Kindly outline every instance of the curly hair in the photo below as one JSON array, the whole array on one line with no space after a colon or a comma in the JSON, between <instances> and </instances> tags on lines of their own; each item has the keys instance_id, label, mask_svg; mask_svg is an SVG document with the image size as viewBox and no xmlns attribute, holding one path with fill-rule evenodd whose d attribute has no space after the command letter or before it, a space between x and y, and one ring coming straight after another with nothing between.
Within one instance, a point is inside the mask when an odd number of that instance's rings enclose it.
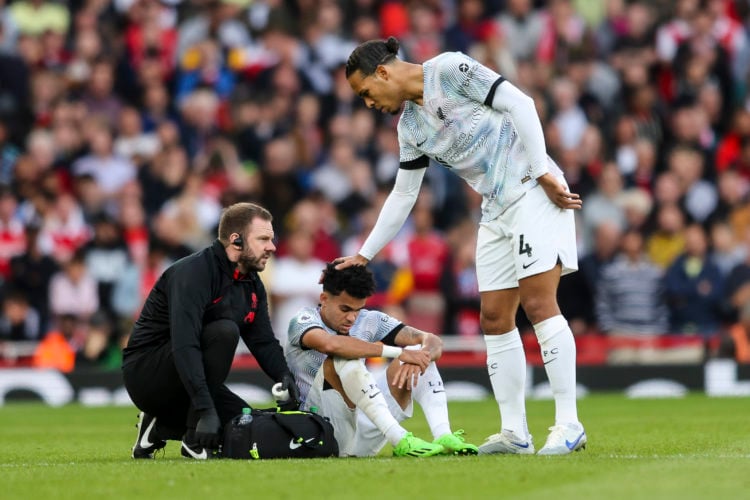
<instances>
[{"instance_id":1,"label":"curly hair","mask_svg":"<svg viewBox=\"0 0 750 500\"><path fill-rule=\"evenodd\" d=\"M370 297L375 292L375 283L373 275L370 270L363 266L354 266L341 270L337 270L334 263L327 263L326 267L323 271L323 278L322 280L323 290L334 295L338 296L344 291L354 298L363 299Z\"/></svg>"}]
</instances>

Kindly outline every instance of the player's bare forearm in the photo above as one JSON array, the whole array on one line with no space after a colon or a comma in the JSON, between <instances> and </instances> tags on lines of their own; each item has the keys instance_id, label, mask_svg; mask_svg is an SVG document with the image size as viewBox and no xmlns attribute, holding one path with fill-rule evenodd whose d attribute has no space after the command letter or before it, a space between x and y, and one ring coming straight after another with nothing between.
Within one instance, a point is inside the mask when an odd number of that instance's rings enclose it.
<instances>
[{"instance_id":1,"label":"player's bare forearm","mask_svg":"<svg viewBox=\"0 0 750 500\"><path fill-rule=\"evenodd\" d=\"M432 361L439 359L442 354L442 348L443 344L441 339L432 333L422 331L407 325L399 331L394 340L397 345L405 346L414 345L421 345L423 349L428 352Z\"/></svg>"},{"instance_id":2,"label":"player's bare forearm","mask_svg":"<svg viewBox=\"0 0 750 500\"><path fill-rule=\"evenodd\" d=\"M564 209L582 209L582 200L578 194L569 192L564 185L555 178L552 174L548 172L536 179L544 190L549 199L557 206Z\"/></svg>"},{"instance_id":3,"label":"player's bare forearm","mask_svg":"<svg viewBox=\"0 0 750 500\"><path fill-rule=\"evenodd\" d=\"M348 359L354 359L380 357L382 354L382 345L371 343L357 338L341 335L332 336L320 329L314 329L307 332L303 341L305 347L316 350L327 355Z\"/></svg>"}]
</instances>

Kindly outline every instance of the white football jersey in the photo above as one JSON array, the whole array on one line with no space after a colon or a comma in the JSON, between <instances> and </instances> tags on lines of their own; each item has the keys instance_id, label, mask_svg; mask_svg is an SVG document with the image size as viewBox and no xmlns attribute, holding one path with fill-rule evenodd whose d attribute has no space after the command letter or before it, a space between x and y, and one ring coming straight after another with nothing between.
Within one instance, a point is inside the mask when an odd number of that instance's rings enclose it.
<instances>
[{"instance_id":1,"label":"white football jersey","mask_svg":"<svg viewBox=\"0 0 750 500\"><path fill-rule=\"evenodd\" d=\"M491 221L537 183L530 175L530 164L509 113L497 111L490 106L495 87L505 80L500 75L460 52L442 53L423 63L424 85L423 106L407 100L398 124L398 135L400 147L400 161L404 163L413 162L425 155L452 170L483 196L482 221ZM561 177L563 172L548 158L549 170L557 177Z\"/></svg>"},{"instance_id":2,"label":"white football jersey","mask_svg":"<svg viewBox=\"0 0 750 500\"><path fill-rule=\"evenodd\" d=\"M302 401L304 402L317 373L328 355L302 346L301 339L306 332L315 328L321 329L331 335L337 335L337 333L326 326L323 321L318 308L302 308L290 322L289 326L287 346L285 356L289 367L299 388ZM359 313L357 319L349 331L349 335L368 342L379 342L395 329L403 325L400 321L386 314L379 311L363 309Z\"/></svg>"}]
</instances>

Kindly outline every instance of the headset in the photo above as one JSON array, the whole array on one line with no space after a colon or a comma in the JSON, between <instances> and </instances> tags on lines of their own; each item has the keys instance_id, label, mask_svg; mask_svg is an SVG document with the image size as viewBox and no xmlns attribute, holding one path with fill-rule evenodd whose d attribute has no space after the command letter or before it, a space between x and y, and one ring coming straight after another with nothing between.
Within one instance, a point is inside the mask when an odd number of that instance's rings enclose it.
<instances>
[{"instance_id":1,"label":"headset","mask_svg":"<svg viewBox=\"0 0 750 500\"><path fill-rule=\"evenodd\" d=\"M241 235L239 235L230 243L234 246L240 250L242 250L244 245L244 243L243 239Z\"/></svg>"}]
</instances>

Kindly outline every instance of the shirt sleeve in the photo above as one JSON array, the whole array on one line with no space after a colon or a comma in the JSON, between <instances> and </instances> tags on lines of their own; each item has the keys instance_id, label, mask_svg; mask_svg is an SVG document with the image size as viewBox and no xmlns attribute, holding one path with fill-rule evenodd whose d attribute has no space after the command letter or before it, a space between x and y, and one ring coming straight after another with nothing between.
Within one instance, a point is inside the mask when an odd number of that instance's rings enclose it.
<instances>
[{"instance_id":1,"label":"shirt sleeve","mask_svg":"<svg viewBox=\"0 0 750 500\"><path fill-rule=\"evenodd\" d=\"M396 235L408 216L417 199L421 185L426 169L422 168L417 170L399 169L393 189L387 198L379 215L376 223L359 252L364 257L370 260Z\"/></svg>"},{"instance_id":2,"label":"shirt sleeve","mask_svg":"<svg viewBox=\"0 0 750 500\"><path fill-rule=\"evenodd\" d=\"M202 327L202 320L206 304L210 301L211 287L206 285L211 283L210 270L202 262L186 261L173 268L167 287L169 306L170 335L175 366L179 376L196 410L202 410L213 408L214 404L209 391L204 372L200 338Z\"/></svg>"},{"instance_id":3,"label":"shirt sleeve","mask_svg":"<svg viewBox=\"0 0 750 500\"><path fill-rule=\"evenodd\" d=\"M288 342L289 346L296 347L307 351L309 348L303 344L303 338L305 334L312 329L325 329L318 316L310 308L303 308L294 316L290 322L288 334Z\"/></svg>"},{"instance_id":4,"label":"shirt sleeve","mask_svg":"<svg viewBox=\"0 0 750 500\"><path fill-rule=\"evenodd\" d=\"M447 54L436 62L441 84L447 93L452 93L462 95L477 102L490 105L496 88L505 80L501 75L468 56L457 52Z\"/></svg>"},{"instance_id":5,"label":"shirt sleeve","mask_svg":"<svg viewBox=\"0 0 750 500\"><path fill-rule=\"evenodd\" d=\"M255 278L256 292L258 296L258 304L255 317L252 323L243 323L240 333L243 340L259 364L262 370L274 381L280 381L283 375L289 371L283 350L273 331L268 310L268 304L267 293L260 279Z\"/></svg>"}]
</instances>

